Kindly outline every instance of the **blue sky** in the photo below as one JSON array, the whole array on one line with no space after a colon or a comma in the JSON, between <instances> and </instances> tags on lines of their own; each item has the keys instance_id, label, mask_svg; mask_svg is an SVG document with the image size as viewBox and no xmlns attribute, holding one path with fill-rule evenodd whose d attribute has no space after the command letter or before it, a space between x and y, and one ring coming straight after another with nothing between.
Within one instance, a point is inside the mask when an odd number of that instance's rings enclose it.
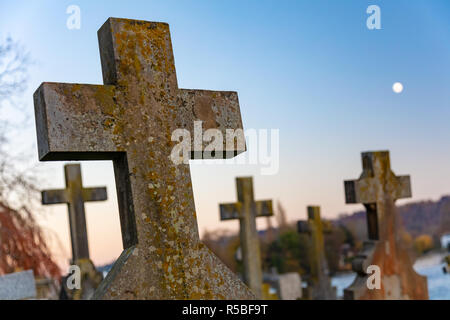
<instances>
[{"instance_id":1,"label":"blue sky","mask_svg":"<svg viewBox=\"0 0 450 320\"><path fill-rule=\"evenodd\" d=\"M254 174L256 198L280 200L286 208L290 220L304 219L307 204L321 205L324 217L335 217L338 213L358 210L363 206L347 206L344 202L343 180L358 177L361 172L360 153L367 150L390 149L393 170L398 174L411 174L414 200L435 199L450 192L450 128L448 124L450 96L450 2L445 0L381 1L348 0L344 1L99 1L2 1L0 5L0 39L10 35L27 47L35 63L30 72L29 90L23 98L29 114L33 116L32 93L43 81L90 83L102 83L102 79L96 32L109 16L170 23L179 87L238 91L245 129L280 129L280 169L277 175L261 177L258 166L191 166L200 230L219 228L237 229L234 222L220 223L217 206L219 202L235 201L234 176ZM101 263L120 253L120 235L112 167L110 163L83 163L83 177L86 185L108 185L110 200L106 203L88 205L88 228L93 258ZM59 235L68 256L70 252L67 222L64 205L47 209L49 214L43 223ZM63 187L62 163L41 164L46 188ZM381 8L381 30L368 30L366 26L366 7L376 4ZM68 30L66 26L68 5L78 5L81 10L81 30ZM21 141L30 144L37 163L35 128L31 126L25 129ZM401 81L405 89L400 95L392 92L392 84Z\"/></svg>"}]
</instances>

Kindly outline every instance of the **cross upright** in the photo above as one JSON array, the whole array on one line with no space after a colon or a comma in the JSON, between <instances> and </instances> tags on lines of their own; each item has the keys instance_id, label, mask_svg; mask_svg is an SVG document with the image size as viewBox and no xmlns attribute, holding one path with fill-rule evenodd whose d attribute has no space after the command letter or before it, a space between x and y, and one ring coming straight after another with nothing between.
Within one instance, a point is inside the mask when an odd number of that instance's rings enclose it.
<instances>
[{"instance_id":1,"label":"cross upright","mask_svg":"<svg viewBox=\"0 0 450 320\"><path fill-rule=\"evenodd\" d=\"M96 292L94 299L250 299L255 298L248 289L199 239L188 158L179 156L180 142L190 138L187 145L188 157L203 155L205 142L192 144L196 121L202 121L202 129L216 129L225 136L227 129L243 129L237 92L230 92L182 89L178 88L170 33L168 24L152 22L109 18L98 33L104 85L43 83L34 96L39 156L41 161L70 160L113 160L124 250ZM220 156L231 157L245 151L245 139L240 135L225 143Z\"/></svg>"},{"instance_id":2,"label":"cross upright","mask_svg":"<svg viewBox=\"0 0 450 320\"><path fill-rule=\"evenodd\" d=\"M254 201L253 182L252 177L244 177L236 179L237 194L238 202L227 204L220 204L220 216L222 221L238 219L240 224L240 239L243 256L244 272L244 279L246 283L258 298L262 298L262 272L260 250L259 241L256 226L256 218L264 216L273 216L272 201L270 200Z\"/></svg>"},{"instance_id":3,"label":"cross upright","mask_svg":"<svg viewBox=\"0 0 450 320\"><path fill-rule=\"evenodd\" d=\"M336 289L331 285L328 266L325 255L324 233L330 233L331 229L328 223L324 223L321 218L320 210L320 206L307 206L308 221L298 221L298 229L299 233L304 233L309 235L310 240L308 252L310 267L310 277L308 287L305 291L305 297L309 299L320 300L332 300L336 299Z\"/></svg>"},{"instance_id":4,"label":"cross upright","mask_svg":"<svg viewBox=\"0 0 450 320\"><path fill-rule=\"evenodd\" d=\"M354 283L344 291L344 298L349 299L427 299L428 295L426 277L420 276L414 271L411 259L399 239L399 232L400 222L396 211L395 200L411 197L411 185L409 176L396 176L391 170L389 152L385 151L362 153L362 160L363 172L358 180L345 181L345 195L347 204L362 203L366 209L369 241L364 244L363 250L353 262L353 270L358 273ZM367 268L371 265L379 266L381 273L381 289L368 290L366 283L368 277Z\"/></svg>"},{"instance_id":5,"label":"cross upright","mask_svg":"<svg viewBox=\"0 0 450 320\"><path fill-rule=\"evenodd\" d=\"M46 205L57 204L67 204L69 215L70 234L71 238L72 252L72 261L77 261L81 259L89 259L89 252L87 232L85 210L84 203L91 201L102 201L107 200L107 192L105 187L95 188L84 188L82 183L81 168L79 164L64 165L66 189L50 190L42 191L42 204Z\"/></svg>"}]
</instances>

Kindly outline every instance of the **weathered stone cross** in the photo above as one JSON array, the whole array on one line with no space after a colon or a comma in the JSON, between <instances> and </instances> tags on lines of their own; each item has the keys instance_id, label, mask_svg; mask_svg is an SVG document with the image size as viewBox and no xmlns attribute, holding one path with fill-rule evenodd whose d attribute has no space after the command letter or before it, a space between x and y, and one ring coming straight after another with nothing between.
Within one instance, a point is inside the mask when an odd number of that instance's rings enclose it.
<instances>
[{"instance_id":1,"label":"weathered stone cross","mask_svg":"<svg viewBox=\"0 0 450 320\"><path fill-rule=\"evenodd\" d=\"M243 256L244 270L244 278L246 283L258 298L262 298L262 272L260 251L259 242L256 226L256 217L269 216L273 215L272 200L254 201L253 180L250 176L246 178L236 178L237 194L238 202L229 204L220 204L220 211L221 221L226 220L239 219L240 225L240 239Z\"/></svg>"},{"instance_id":2,"label":"weathered stone cross","mask_svg":"<svg viewBox=\"0 0 450 320\"><path fill-rule=\"evenodd\" d=\"M45 83L34 94L39 156L42 161L68 160L113 160L118 198L124 251L96 292L95 299L249 299L254 297L246 286L200 241L194 204L189 165L172 161L173 148L179 141L173 141L172 134L178 129L185 129L189 134L194 131L194 120L203 121L203 129L215 128L226 134L226 129L243 129L237 93L216 91L188 90L178 88L169 28L168 24L111 18L98 31L104 85L92 85ZM223 155L229 158L246 150L238 141L225 147ZM191 154L202 154L204 144L191 144Z\"/></svg>"},{"instance_id":3,"label":"weathered stone cross","mask_svg":"<svg viewBox=\"0 0 450 320\"><path fill-rule=\"evenodd\" d=\"M66 189L52 190L48 190L42 191L42 204L46 205L55 204L61 204L66 203L69 211L69 220L72 249L72 261L76 261L82 259L89 259L89 252L85 210L84 203L90 201L100 201L107 200L107 193L105 187L99 188L83 188L81 173L81 168L79 164L64 166L65 174Z\"/></svg>"},{"instance_id":4,"label":"weathered stone cross","mask_svg":"<svg viewBox=\"0 0 450 320\"><path fill-rule=\"evenodd\" d=\"M328 224L323 223L320 214L320 207L316 206L308 206L307 209L308 217L308 221L298 221L298 229L299 233L305 233L309 235L310 239L308 254L310 263L310 277L308 282L308 286L304 292L305 299L322 300L336 300L336 288L331 286L331 281L329 275L329 270L325 255L324 237L324 233L330 233L331 229Z\"/></svg>"},{"instance_id":5,"label":"weathered stone cross","mask_svg":"<svg viewBox=\"0 0 450 320\"><path fill-rule=\"evenodd\" d=\"M345 181L346 204L361 203L366 207L368 226L369 241L365 243L362 253L358 255L353 262L353 270L358 274L353 284L344 291L344 299L428 299L427 281L425 277L419 275L414 271L411 259L400 241L398 232L399 224L399 218L396 212L395 202L397 199L411 197L410 176L397 176L391 171L389 154L388 150L380 152L368 152L362 154L363 173L359 179L354 181ZM367 268L371 265L379 266L381 273L381 289L368 289L367 284L368 277Z\"/></svg>"}]
</instances>

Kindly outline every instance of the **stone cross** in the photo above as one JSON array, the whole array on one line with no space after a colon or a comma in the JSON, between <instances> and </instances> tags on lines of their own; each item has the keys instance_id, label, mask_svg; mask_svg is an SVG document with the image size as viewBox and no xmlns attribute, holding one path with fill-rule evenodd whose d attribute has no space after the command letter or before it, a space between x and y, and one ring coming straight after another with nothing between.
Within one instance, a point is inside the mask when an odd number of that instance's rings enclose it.
<instances>
[{"instance_id":1,"label":"stone cross","mask_svg":"<svg viewBox=\"0 0 450 320\"><path fill-rule=\"evenodd\" d=\"M308 282L308 286L305 291L305 299L322 300L336 300L336 288L331 286L331 281L329 275L329 270L325 255L324 237L324 233L330 233L331 229L328 224L323 223L320 213L320 207L316 206L307 206L308 221L298 221L298 229L299 233L305 233L309 235L310 240L308 253L310 264L310 277Z\"/></svg>"},{"instance_id":2,"label":"stone cross","mask_svg":"<svg viewBox=\"0 0 450 320\"><path fill-rule=\"evenodd\" d=\"M240 239L243 256L244 270L244 278L246 283L258 298L262 298L262 272L260 251L258 235L256 227L256 218L263 216L273 216L272 200L254 201L253 180L250 176L245 178L236 178L237 193L238 203L220 204L220 216L222 221L227 220L238 219L240 223Z\"/></svg>"},{"instance_id":3,"label":"stone cross","mask_svg":"<svg viewBox=\"0 0 450 320\"><path fill-rule=\"evenodd\" d=\"M344 291L344 299L428 299L427 281L425 277L419 275L414 271L411 259L399 239L399 217L396 212L395 201L398 199L411 197L410 176L397 176L391 171L389 154L388 150L379 152L370 152L362 153L362 160L363 172L358 180L350 181L345 181L345 195L347 204L361 203L366 207L369 241L365 242L362 251L353 262L353 270L358 274L352 285ZM367 268L372 265L377 266L381 272L381 289L368 289L367 282L371 281L372 273L367 274Z\"/></svg>"},{"instance_id":4,"label":"stone cross","mask_svg":"<svg viewBox=\"0 0 450 320\"><path fill-rule=\"evenodd\" d=\"M237 92L230 92L178 89L169 24L152 22L109 18L98 33L104 85L43 83L34 95L39 155L41 161L74 160L113 160L124 250L94 295L94 299L252 299L255 295L200 241L198 230L188 158L178 161L179 150L188 151L188 157L203 155L205 141L192 139L202 135L204 129L215 129L224 135L234 128L243 131ZM233 136L218 156L232 157L245 151L245 139ZM202 121L202 131L195 133L195 121Z\"/></svg>"},{"instance_id":5,"label":"stone cross","mask_svg":"<svg viewBox=\"0 0 450 320\"><path fill-rule=\"evenodd\" d=\"M72 261L76 261L82 259L89 259L89 254L87 230L86 224L85 207L83 203L91 201L102 201L107 200L107 192L105 187L97 188L84 188L82 183L81 168L79 164L64 165L66 189L50 190L42 191L42 204L46 205L55 204L67 204L69 215L70 232L72 248Z\"/></svg>"}]
</instances>

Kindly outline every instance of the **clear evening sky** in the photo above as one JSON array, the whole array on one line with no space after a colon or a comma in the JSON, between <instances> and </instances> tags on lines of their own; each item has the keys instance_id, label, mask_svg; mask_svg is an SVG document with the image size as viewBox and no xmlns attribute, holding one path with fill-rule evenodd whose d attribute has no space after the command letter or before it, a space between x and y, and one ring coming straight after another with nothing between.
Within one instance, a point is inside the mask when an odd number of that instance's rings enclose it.
<instances>
[{"instance_id":1,"label":"clear evening sky","mask_svg":"<svg viewBox=\"0 0 450 320\"><path fill-rule=\"evenodd\" d=\"M276 175L262 176L258 166L192 165L191 170L200 231L222 228L237 229L237 222L219 222L218 203L236 201L234 177L254 175L255 198L280 200L287 210L289 221L304 219L307 204L321 205L324 217L332 218L343 212L350 212L362 209L361 205L347 206L344 201L343 180L357 178L361 172L360 152L371 150L390 150L392 167L396 174L411 174L413 193L412 201L435 199L450 192L450 15L450 2L445 0L260 1L15 1L0 0L0 40L9 35L27 47L35 63L30 72L29 88L23 99L27 112L34 118L32 94L42 81L102 84L102 77L96 32L109 16L170 23L179 88L190 88L238 91L244 129L280 129L280 169ZM91 256L96 263L106 263L118 256L122 249L112 164L108 162L83 162L82 167L85 186L108 186L108 202L86 205ZM47 207L42 224L60 237L64 250L58 250L60 259L69 259L70 249L66 205ZM64 187L62 163L42 163L40 167L43 175L42 189ZM18 145L29 145L35 164L37 160L35 127L33 123L17 140ZM68 5L78 5L81 10L81 30L69 30L66 26ZM378 5L381 9L381 30L367 30L368 5ZM395 81L404 84L404 91L398 95L391 90Z\"/></svg>"}]
</instances>

